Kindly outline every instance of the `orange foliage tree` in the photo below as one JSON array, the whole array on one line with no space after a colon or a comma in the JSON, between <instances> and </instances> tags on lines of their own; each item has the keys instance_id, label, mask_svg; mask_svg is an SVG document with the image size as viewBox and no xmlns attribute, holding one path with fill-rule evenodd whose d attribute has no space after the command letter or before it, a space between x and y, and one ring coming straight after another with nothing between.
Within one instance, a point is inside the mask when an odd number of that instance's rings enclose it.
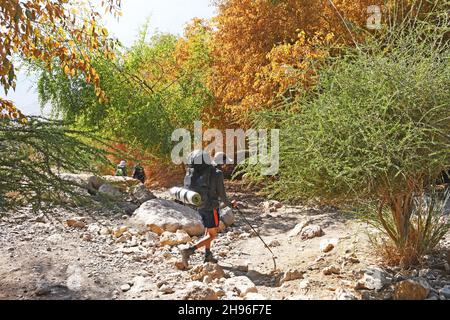
<instances>
[{"instance_id":1,"label":"orange foliage tree","mask_svg":"<svg viewBox=\"0 0 450 320\"><path fill-rule=\"evenodd\" d=\"M210 111L214 114L225 114L231 112L232 119L238 119L241 125L248 124L246 116L250 110L273 103L277 94L282 93L297 80L287 69L303 69L308 67L307 59L324 55L318 48L320 44L328 43L333 39L334 43L352 44L358 26L364 26L369 16L368 7L382 1L364 0L358 1L332 0L217 0L218 14L212 21L214 28L213 51L214 61L210 86L217 100L217 105Z\"/></svg>"},{"instance_id":2,"label":"orange foliage tree","mask_svg":"<svg viewBox=\"0 0 450 320\"><path fill-rule=\"evenodd\" d=\"M49 69L55 64L60 66L68 76L74 76L78 73L84 74L86 82L92 83L95 87L97 97L102 101L106 100L105 94L100 87L100 79L98 73L92 65L90 58L93 54L101 52L104 57L113 58L114 42L108 38L108 31L97 23L100 13L90 8L89 3L81 1L55 0L0 0L0 84L4 89L6 95L10 89L15 89L16 83L15 62L13 57L17 56L24 59L30 59L42 63ZM16 108L12 102L0 97L0 118L24 119L23 114ZM120 15L120 0L108 0L100 2L106 11L115 15Z\"/></svg>"}]
</instances>

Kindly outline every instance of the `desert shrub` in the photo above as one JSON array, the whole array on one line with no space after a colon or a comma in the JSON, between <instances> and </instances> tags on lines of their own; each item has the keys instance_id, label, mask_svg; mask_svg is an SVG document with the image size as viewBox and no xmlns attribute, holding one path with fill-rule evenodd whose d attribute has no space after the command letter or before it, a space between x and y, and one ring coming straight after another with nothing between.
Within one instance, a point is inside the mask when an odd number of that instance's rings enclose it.
<instances>
[{"instance_id":1,"label":"desert shrub","mask_svg":"<svg viewBox=\"0 0 450 320\"><path fill-rule=\"evenodd\" d=\"M443 215L445 209L445 205L449 200L450 193L448 191L442 192L433 188L426 193L418 194L413 196L410 220L408 222L408 236L406 240L399 234L392 212L387 208L383 206L369 205L365 210L357 212L363 217L363 220L367 222L378 230L380 234L370 235L371 242L380 255L384 257L387 262L391 264L407 266L421 262L421 257L438 247L440 241L450 229L450 221L447 216Z\"/></svg>"},{"instance_id":2,"label":"desert shrub","mask_svg":"<svg viewBox=\"0 0 450 320\"><path fill-rule=\"evenodd\" d=\"M285 104L277 110L258 114L255 123L275 126L281 128L280 155L280 170L276 180L267 187L268 192L281 198L292 200L310 200L344 206L376 201L379 212L377 216L401 256L410 249L408 261L415 260L434 246L443 234L438 220L422 218L424 209L416 203L416 195L422 195L424 191L450 163L450 56L448 15L435 14L427 19L418 20L413 18L402 23L393 25L355 48L346 50L338 58L330 58L327 66L318 70L318 80L314 89L298 102ZM258 166L245 166L247 177L254 181L260 179ZM431 229L433 235L432 240L428 237ZM438 209L433 204L433 213ZM423 228L423 220L428 226Z\"/></svg>"}]
</instances>

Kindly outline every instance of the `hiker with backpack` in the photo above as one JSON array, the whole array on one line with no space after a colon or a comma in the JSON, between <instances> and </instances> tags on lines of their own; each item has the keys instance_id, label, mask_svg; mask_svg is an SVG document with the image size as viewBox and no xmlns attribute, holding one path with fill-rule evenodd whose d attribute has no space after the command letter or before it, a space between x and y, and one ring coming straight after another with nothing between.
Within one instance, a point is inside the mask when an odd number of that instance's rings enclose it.
<instances>
[{"instance_id":1,"label":"hiker with backpack","mask_svg":"<svg viewBox=\"0 0 450 320\"><path fill-rule=\"evenodd\" d=\"M132 177L144 183L146 178L144 168L139 164L141 163L137 163L134 168Z\"/></svg>"},{"instance_id":2,"label":"hiker with backpack","mask_svg":"<svg viewBox=\"0 0 450 320\"><path fill-rule=\"evenodd\" d=\"M127 176L126 167L126 162L125 160L121 160L118 166L117 166L115 175L118 176Z\"/></svg>"},{"instance_id":3,"label":"hiker with backpack","mask_svg":"<svg viewBox=\"0 0 450 320\"><path fill-rule=\"evenodd\" d=\"M188 169L184 181L185 188L199 193L202 199L201 203L198 208L198 212L202 219L203 224L205 228L205 234L203 238L199 240L196 244L189 248L181 250L182 261L186 269L189 263L190 256L194 254L196 250L205 247L205 262L218 263L211 251L211 243L217 236L219 224L219 211L220 201L226 205L235 207L236 201L229 202L226 195L224 184L224 179L222 171L212 165L209 154L201 150L195 150L188 156L187 165Z\"/></svg>"}]
</instances>

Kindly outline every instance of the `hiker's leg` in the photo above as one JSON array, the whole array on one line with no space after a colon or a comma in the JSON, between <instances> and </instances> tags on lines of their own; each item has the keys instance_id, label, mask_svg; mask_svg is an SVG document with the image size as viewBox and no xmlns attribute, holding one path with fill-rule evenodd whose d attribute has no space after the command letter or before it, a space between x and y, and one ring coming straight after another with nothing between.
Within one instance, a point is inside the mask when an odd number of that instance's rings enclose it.
<instances>
[{"instance_id":1,"label":"hiker's leg","mask_svg":"<svg viewBox=\"0 0 450 320\"><path fill-rule=\"evenodd\" d=\"M205 234L203 238L195 245L195 249L198 249L204 247L208 249L211 247L211 243L217 235L217 229L219 225L219 216L217 208L212 208L214 209L199 210L199 213L202 218L203 225L205 226Z\"/></svg>"},{"instance_id":2,"label":"hiker's leg","mask_svg":"<svg viewBox=\"0 0 450 320\"><path fill-rule=\"evenodd\" d=\"M214 257L211 251L211 247L212 239L213 241L216 237L218 232L218 229L216 228L212 228L208 230L209 232L211 241L207 244L205 246L205 258L204 262L207 262L218 263L218 260L214 258Z\"/></svg>"},{"instance_id":3,"label":"hiker's leg","mask_svg":"<svg viewBox=\"0 0 450 320\"><path fill-rule=\"evenodd\" d=\"M219 216L217 208L212 210L199 210L199 214L201 215L203 223L205 227L205 234L203 238L197 243L193 246L187 249L182 249L182 256L183 262L187 268L188 265L189 257L199 248L205 247L205 253L208 258L207 260L212 262L216 262L216 260L212 258L212 255L210 250L211 246L211 242L216 238L218 230L219 222Z\"/></svg>"},{"instance_id":4,"label":"hiker's leg","mask_svg":"<svg viewBox=\"0 0 450 320\"><path fill-rule=\"evenodd\" d=\"M205 249L209 250L211 248L211 244L213 240L217 237L217 228L210 228L206 230L208 231L207 232L210 240L209 242L205 244Z\"/></svg>"},{"instance_id":5,"label":"hiker's leg","mask_svg":"<svg viewBox=\"0 0 450 320\"><path fill-rule=\"evenodd\" d=\"M217 234L216 228L206 228L205 232L205 236L196 244L195 243L195 248L198 249L204 247L208 248L208 250L211 246L211 243L215 238Z\"/></svg>"}]
</instances>

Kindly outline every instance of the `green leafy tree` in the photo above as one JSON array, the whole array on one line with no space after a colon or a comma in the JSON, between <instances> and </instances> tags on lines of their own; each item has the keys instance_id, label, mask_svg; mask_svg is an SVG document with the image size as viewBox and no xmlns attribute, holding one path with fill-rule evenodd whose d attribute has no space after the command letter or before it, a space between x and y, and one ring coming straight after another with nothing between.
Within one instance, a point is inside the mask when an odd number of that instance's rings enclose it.
<instances>
[{"instance_id":1,"label":"green leafy tree","mask_svg":"<svg viewBox=\"0 0 450 320\"><path fill-rule=\"evenodd\" d=\"M199 119L203 108L213 99L205 84L209 56L207 51L206 36L200 31L192 32L189 38L181 38L168 34L155 34L146 42L147 33L145 26L139 40L128 50L117 54L117 59L113 61L105 60L97 56L91 59L102 80L102 88L109 100L104 104L100 104L96 98L94 85L88 84L81 78L68 77L60 71L42 71L39 81L39 93L42 104L51 103L54 113L74 122L82 128L97 129L107 137L120 141L133 148L140 148L153 155L163 157L170 154L172 143L170 139L172 131L179 127L191 127L194 119Z\"/></svg>"}]
</instances>

